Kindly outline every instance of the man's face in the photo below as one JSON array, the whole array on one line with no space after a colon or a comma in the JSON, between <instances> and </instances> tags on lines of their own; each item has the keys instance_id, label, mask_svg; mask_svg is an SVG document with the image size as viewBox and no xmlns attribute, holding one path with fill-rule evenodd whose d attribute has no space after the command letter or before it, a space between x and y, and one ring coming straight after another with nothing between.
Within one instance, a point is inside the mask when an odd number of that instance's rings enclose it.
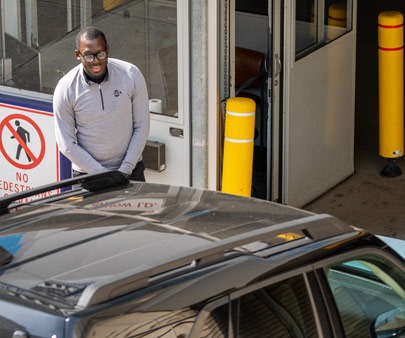
<instances>
[{"instance_id":1,"label":"man's face","mask_svg":"<svg viewBox=\"0 0 405 338\"><path fill-rule=\"evenodd\" d=\"M109 50L108 45L107 46L101 36L93 40L89 40L84 37L81 38L79 50L75 51L77 59L80 59L86 73L91 77L96 79L101 77L105 74L106 70L106 66L108 62L108 54ZM100 58L104 55L104 59L99 59L96 55L101 52L106 52L100 54ZM91 59L91 55L93 55L93 61L86 61L86 57Z\"/></svg>"}]
</instances>

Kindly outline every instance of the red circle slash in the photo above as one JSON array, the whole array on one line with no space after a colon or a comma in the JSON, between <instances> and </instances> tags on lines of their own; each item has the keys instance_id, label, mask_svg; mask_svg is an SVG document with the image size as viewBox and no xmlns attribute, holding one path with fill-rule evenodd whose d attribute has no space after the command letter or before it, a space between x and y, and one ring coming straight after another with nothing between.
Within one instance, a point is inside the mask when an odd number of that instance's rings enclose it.
<instances>
[{"instance_id":1,"label":"red circle slash","mask_svg":"<svg viewBox=\"0 0 405 338\"><path fill-rule=\"evenodd\" d=\"M19 163L9 156L9 155L4 147L3 142L0 143L0 150L4 156L10 163L18 168L23 169L30 169L34 168L40 164L45 154L45 150L46 146L45 143L45 139L38 125L30 118L24 115L20 114L13 114L6 117L0 124L0 135L2 135L6 127L11 133L13 137L17 140L19 144L26 153L32 160L29 164L25 164ZM11 124L10 121L15 119L24 120L34 127L40 139L40 152L38 156L36 156L18 134Z\"/></svg>"}]
</instances>

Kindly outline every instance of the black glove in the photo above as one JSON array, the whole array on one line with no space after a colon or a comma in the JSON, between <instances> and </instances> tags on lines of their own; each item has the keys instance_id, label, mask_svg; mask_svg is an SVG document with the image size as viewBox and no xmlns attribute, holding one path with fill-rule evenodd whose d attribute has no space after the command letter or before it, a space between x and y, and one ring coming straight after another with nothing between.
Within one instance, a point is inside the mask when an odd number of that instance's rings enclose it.
<instances>
[{"instance_id":1,"label":"black glove","mask_svg":"<svg viewBox=\"0 0 405 338\"><path fill-rule=\"evenodd\" d=\"M118 171L119 173L123 175L125 179L129 180L131 175L132 174L127 174L120 171Z\"/></svg>"}]
</instances>

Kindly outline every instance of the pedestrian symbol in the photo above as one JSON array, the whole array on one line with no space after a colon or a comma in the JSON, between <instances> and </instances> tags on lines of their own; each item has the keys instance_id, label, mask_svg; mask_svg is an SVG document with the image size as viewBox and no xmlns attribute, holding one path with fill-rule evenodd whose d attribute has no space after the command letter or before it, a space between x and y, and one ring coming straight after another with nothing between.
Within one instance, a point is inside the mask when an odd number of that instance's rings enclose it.
<instances>
[{"instance_id":1,"label":"pedestrian symbol","mask_svg":"<svg viewBox=\"0 0 405 338\"><path fill-rule=\"evenodd\" d=\"M15 124L17 127L16 131L19 137L18 140L18 144L16 156L16 159L19 160L20 154L23 147L22 148L22 143L26 144L25 145L24 149L30 149L27 146L27 142L30 142L30 136L29 132L24 129L24 128L20 126L20 121L16 119ZM27 150L25 150L28 161L28 163L32 161L29 155L28 154ZM15 137L13 132L13 136L11 136L12 139L16 139L16 135Z\"/></svg>"},{"instance_id":2,"label":"pedestrian symbol","mask_svg":"<svg viewBox=\"0 0 405 338\"><path fill-rule=\"evenodd\" d=\"M11 164L20 169L30 169L34 168L40 164L45 154L45 140L43 134L37 124L33 120L26 116L21 114L14 114L6 117L0 124L0 134L2 142L0 144L0 151ZM6 142L7 137L13 142ZM21 156L23 151L26 156Z\"/></svg>"}]
</instances>

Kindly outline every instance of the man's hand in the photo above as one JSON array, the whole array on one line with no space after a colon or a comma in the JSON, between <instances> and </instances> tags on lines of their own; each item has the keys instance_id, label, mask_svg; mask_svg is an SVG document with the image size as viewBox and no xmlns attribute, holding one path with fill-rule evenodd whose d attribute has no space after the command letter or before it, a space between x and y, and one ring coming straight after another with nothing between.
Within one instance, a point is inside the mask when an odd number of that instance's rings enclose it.
<instances>
[{"instance_id":1,"label":"man's hand","mask_svg":"<svg viewBox=\"0 0 405 338\"><path fill-rule=\"evenodd\" d=\"M117 171L124 176L128 181L129 179L131 175L132 174L127 174L120 171Z\"/></svg>"}]
</instances>

